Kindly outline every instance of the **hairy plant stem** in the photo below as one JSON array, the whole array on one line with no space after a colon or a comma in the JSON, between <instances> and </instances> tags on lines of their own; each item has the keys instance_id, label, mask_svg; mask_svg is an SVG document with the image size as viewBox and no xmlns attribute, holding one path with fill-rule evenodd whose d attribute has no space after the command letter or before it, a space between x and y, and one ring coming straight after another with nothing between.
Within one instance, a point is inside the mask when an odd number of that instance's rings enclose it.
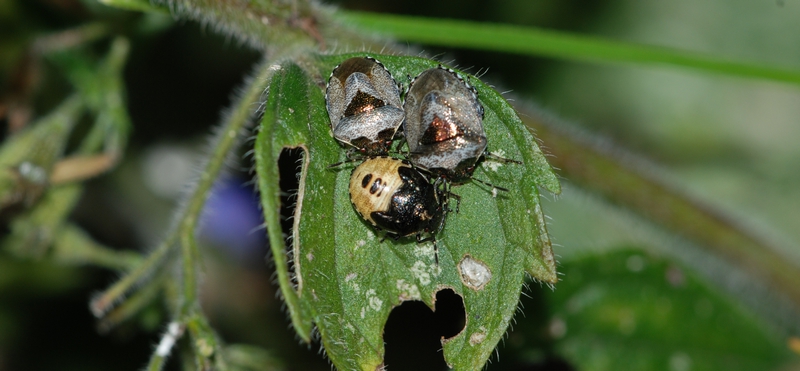
<instances>
[{"instance_id":1,"label":"hairy plant stem","mask_svg":"<svg viewBox=\"0 0 800 371\"><path fill-rule=\"evenodd\" d=\"M271 63L265 62L256 67L257 74L249 80L244 92L234 104L217 133L209 155L198 180L184 206L177 215L176 226L153 253L139 266L90 303L92 312L99 317L137 283L149 276L152 271L163 263L175 246L179 247L181 262L182 289L180 293L176 323L187 326L193 339L197 366L207 366L213 363L220 369L226 368L221 356L221 349L213 331L202 314L198 298L198 277L197 268L200 263L200 255L195 238L195 233L200 214L216 180L224 168L226 159L235 149L241 138L245 128L251 123L257 112L255 108L274 71L271 67ZM152 357L147 370L160 370L167 355L156 352ZM168 342L169 332L164 335ZM209 358L216 354L214 361ZM126 312L123 317L130 315Z\"/></svg>"}]
</instances>

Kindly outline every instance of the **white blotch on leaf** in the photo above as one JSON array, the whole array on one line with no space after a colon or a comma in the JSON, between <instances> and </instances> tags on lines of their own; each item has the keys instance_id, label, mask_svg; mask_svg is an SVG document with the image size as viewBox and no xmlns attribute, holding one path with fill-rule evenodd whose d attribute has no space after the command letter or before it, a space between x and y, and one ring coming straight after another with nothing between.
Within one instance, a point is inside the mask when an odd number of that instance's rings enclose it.
<instances>
[{"instance_id":1,"label":"white blotch on leaf","mask_svg":"<svg viewBox=\"0 0 800 371\"><path fill-rule=\"evenodd\" d=\"M487 333L487 329L483 326L479 327L479 331L474 333L470 335L469 341L472 346L474 346L481 343L485 340Z\"/></svg>"},{"instance_id":2,"label":"white blotch on leaf","mask_svg":"<svg viewBox=\"0 0 800 371\"><path fill-rule=\"evenodd\" d=\"M428 267L425 263L421 261L417 261L410 269L412 273L422 285L426 285L430 284L431 280L430 274L428 271Z\"/></svg>"},{"instance_id":3,"label":"white blotch on leaf","mask_svg":"<svg viewBox=\"0 0 800 371\"><path fill-rule=\"evenodd\" d=\"M498 169L502 166L503 166L503 163L499 161L495 161L491 159L488 159L482 163L487 168L496 173ZM505 157L505 154L503 150L499 150L491 152L498 157Z\"/></svg>"},{"instance_id":4,"label":"white blotch on leaf","mask_svg":"<svg viewBox=\"0 0 800 371\"><path fill-rule=\"evenodd\" d=\"M379 311L381 309L383 301L379 298L377 297L376 292L374 289L369 289L365 294L366 297L369 305L371 309L375 311Z\"/></svg>"},{"instance_id":5,"label":"white blotch on leaf","mask_svg":"<svg viewBox=\"0 0 800 371\"><path fill-rule=\"evenodd\" d=\"M413 284L409 283L401 279L396 281L396 286L399 292L399 299L403 301L410 300L420 300L421 296L420 292L417 286Z\"/></svg>"},{"instance_id":6,"label":"white blotch on leaf","mask_svg":"<svg viewBox=\"0 0 800 371\"><path fill-rule=\"evenodd\" d=\"M463 258L459 264L459 271L462 282L471 289L476 290L481 290L490 280L492 276L491 272L487 266L482 262L475 259L468 255Z\"/></svg>"},{"instance_id":7,"label":"white blotch on leaf","mask_svg":"<svg viewBox=\"0 0 800 371\"><path fill-rule=\"evenodd\" d=\"M426 243L422 244L417 244L413 249L413 255L419 259L431 260L432 262L435 258L435 252L432 243Z\"/></svg>"}]
</instances>

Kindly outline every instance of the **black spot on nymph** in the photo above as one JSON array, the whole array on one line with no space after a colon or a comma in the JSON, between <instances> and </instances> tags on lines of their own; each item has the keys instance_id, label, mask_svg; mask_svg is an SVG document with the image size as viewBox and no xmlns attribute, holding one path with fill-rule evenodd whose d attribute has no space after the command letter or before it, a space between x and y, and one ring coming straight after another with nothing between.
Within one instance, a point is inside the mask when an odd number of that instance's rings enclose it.
<instances>
[{"instance_id":1,"label":"black spot on nymph","mask_svg":"<svg viewBox=\"0 0 800 371\"><path fill-rule=\"evenodd\" d=\"M361 185L362 185L362 188L366 188L368 185L372 177L372 174L368 174L363 177Z\"/></svg>"},{"instance_id":2,"label":"black spot on nymph","mask_svg":"<svg viewBox=\"0 0 800 371\"><path fill-rule=\"evenodd\" d=\"M375 194L381 187L382 180L381 178L377 178L372 185L372 186L369 191L371 194Z\"/></svg>"}]
</instances>

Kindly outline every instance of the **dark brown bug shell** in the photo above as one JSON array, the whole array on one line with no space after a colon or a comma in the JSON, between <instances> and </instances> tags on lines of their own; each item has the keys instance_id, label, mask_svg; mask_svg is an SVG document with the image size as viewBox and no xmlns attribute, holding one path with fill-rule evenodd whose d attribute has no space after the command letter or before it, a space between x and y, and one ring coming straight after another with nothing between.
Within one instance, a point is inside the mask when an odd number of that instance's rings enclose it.
<instances>
[{"instance_id":1,"label":"dark brown bug shell","mask_svg":"<svg viewBox=\"0 0 800 371\"><path fill-rule=\"evenodd\" d=\"M453 71L440 67L425 70L413 80L408 89L404 106L406 118L403 124L403 129L409 148L409 159L413 164L449 181L459 183L466 181L471 177L477 163L486 151L487 139L482 125L484 111L475 90Z\"/></svg>"},{"instance_id":2,"label":"dark brown bug shell","mask_svg":"<svg viewBox=\"0 0 800 371\"><path fill-rule=\"evenodd\" d=\"M350 182L350 195L352 204L361 217L373 226L399 237L414 235L425 233L435 234L442 228L447 210L446 193L430 183L426 177L405 161L389 157L374 157L366 160L352 171Z\"/></svg>"},{"instance_id":3,"label":"dark brown bug shell","mask_svg":"<svg viewBox=\"0 0 800 371\"><path fill-rule=\"evenodd\" d=\"M400 97L400 90L395 80L387 69L378 61L369 57L355 57L346 60L333 69L326 90L326 105L334 138L341 143L353 147L366 156L373 156L386 154L391 146L392 141L403 120L404 114Z\"/></svg>"}]
</instances>

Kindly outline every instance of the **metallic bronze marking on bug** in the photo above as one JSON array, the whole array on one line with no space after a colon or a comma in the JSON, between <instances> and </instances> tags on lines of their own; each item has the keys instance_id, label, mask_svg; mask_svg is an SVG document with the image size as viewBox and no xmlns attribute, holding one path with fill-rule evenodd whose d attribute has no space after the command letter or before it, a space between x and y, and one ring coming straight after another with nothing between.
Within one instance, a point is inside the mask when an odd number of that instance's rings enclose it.
<instances>
[{"instance_id":1,"label":"metallic bronze marking on bug","mask_svg":"<svg viewBox=\"0 0 800 371\"><path fill-rule=\"evenodd\" d=\"M470 179L477 163L485 153L487 141L482 121L484 110L478 99L477 92L452 70L439 67L425 70L412 81L407 92L404 107L406 118L402 126L409 148L409 160L415 165L451 182L462 183Z\"/></svg>"},{"instance_id":2,"label":"metallic bronze marking on bug","mask_svg":"<svg viewBox=\"0 0 800 371\"><path fill-rule=\"evenodd\" d=\"M366 156L375 156L387 154L396 133L402 123L404 116L400 96L400 89L389 71L378 61L369 57L355 57L346 60L332 71L326 90L326 105L334 138L341 143Z\"/></svg>"},{"instance_id":3,"label":"metallic bronze marking on bug","mask_svg":"<svg viewBox=\"0 0 800 371\"><path fill-rule=\"evenodd\" d=\"M378 108L385 106L385 102L373 96L360 91L358 91L347 107L344 113L345 117L364 113L368 113Z\"/></svg>"},{"instance_id":4,"label":"metallic bronze marking on bug","mask_svg":"<svg viewBox=\"0 0 800 371\"><path fill-rule=\"evenodd\" d=\"M453 139L457 137L464 136L464 132L453 119L447 120L443 119L438 116L435 116L420 140L420 144L434 144Z\"/></svg>"}]
</instances>

